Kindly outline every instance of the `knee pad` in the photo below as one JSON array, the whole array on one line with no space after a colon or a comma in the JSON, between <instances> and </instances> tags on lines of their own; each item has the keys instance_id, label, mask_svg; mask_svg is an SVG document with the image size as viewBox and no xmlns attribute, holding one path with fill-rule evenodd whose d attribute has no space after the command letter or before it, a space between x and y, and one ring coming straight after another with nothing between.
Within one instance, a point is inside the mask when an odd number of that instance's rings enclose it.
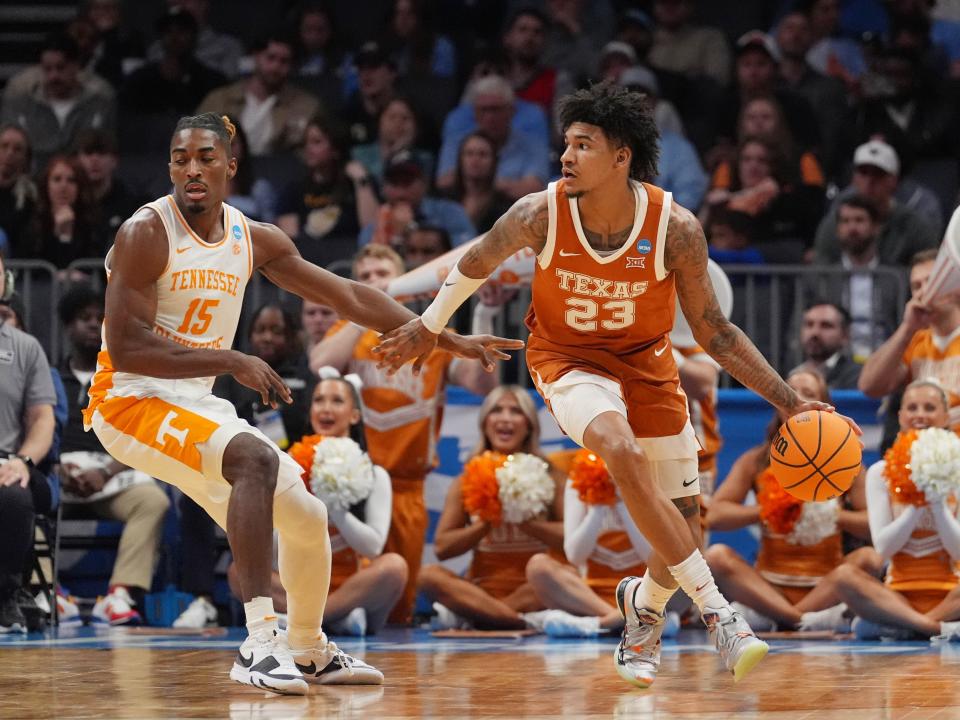
<instances>
[{"instance_id":1,"label":"knee pad","mask_svg":"<svg viewBox=\"0 0 960 720\"><path fill-rule=\"evenodd\" d=\"M276 494L274 498L274 526L278 533L286 539L301 542L311 541L319 536L327 536L327 509L321 501L309 492L298 476L296 484L291 485L285 490ZM281 462L281 477L284 471ZM282 476L278 481L278 487L282 480Z\"/></svg>"}]
</instances>

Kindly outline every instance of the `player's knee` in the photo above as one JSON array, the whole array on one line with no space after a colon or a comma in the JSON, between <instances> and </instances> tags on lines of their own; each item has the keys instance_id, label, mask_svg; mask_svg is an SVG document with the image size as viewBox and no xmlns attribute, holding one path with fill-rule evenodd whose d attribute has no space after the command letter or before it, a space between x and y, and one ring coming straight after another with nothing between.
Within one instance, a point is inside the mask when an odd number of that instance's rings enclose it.
<instances>
[{"instance_id":1,"label":"player's knee","mask_svg":"<svg viewBox=\"0 0 960 720\"><path fill-rule=\"evenodd\" d=\"M555 561L545 553L537 553L531 557L526 566L525 573L528 582L534 585L541 584L551 576L554 570Z\"/></svg>"},{"instance_id":2,"label":"player's knee","mask_svg":"<svg viewBox=\"0 0 960 720\"><path fill-rule=\"evenodd\" d=\"M646 454L634 438L621 435L614 435L603 440L601 449L599 453L615 475L618 469L637 466L647 462Z\"/></svg>"},{"instance_id":3,"label":"player's knee","mask_svg":"<svg viewBox=\"0 0 960 720\"><path fill-rule=\"evenodd\" d=\"M326 506L306 489L302 482L298 482L274 497L274 524L283 541L303 546L314 546L327 542L328 522L328 515Z\"/></svg>"},{"instance_id":4,"label":"player's knee","mask_svg":"<svg viewBox=\"0 0 960 720\"><path fill-rule=\"evenodd\" d=\"M244 433L235 437L228 445L223 457L223 476L232 486L239 482L254 482L265 485L272 490L276 487L279 459L275 450L261 440L250 434Z\"/></svg>"},{"instance_id":5,"label":"player's knee","mask_svg":"<svg viewBox=\"0 0 960 720\"><path fill-rule=\"evenodd\" d=\"M739 558L738 554L730 547L724 544L714 544L707 548L704 557L709 567L714 574L727 574L732 572Z\"/></svg>"}]
</instances>

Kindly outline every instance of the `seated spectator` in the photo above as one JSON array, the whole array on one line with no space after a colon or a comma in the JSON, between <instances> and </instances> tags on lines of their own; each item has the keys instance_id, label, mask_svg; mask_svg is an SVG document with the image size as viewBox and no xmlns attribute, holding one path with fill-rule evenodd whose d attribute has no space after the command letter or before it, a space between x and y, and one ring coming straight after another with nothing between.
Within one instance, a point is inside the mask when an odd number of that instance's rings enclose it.
<instances>
[{"instance_id":1,"label":"seated spectator","mask_svg":"<svg viewBox=\"0 0 960 720\"><path fill-rule=\"evenodd\" d=\"M852 93L857 88L859 80L866 70L866 63L861 49L857 41L840 36L840 0L800 0L794 7L808 17L812 40L806 58L811 67L822 74L840 79Z\"/></svg>"},{"instance_id":2,"label":"seated spectator","mask_svg":"<svg viewBox=\"0 0 960 720\"><path fill-rule=\"evenodd\" d=\"M496 150L493 142L481 132L470 132L461 143L453 183L447 196L461 205L478 233L486 233L493 225L511 206L512 200L495 187L497 164Z\"/></svg>"},{"instance_id":3,"label":"seated spectator","mask_svg":"<svg viewBox=\"0 0 960 720\"><path fill-rule=\"evenodd\" d=\"M508 197L515 199L544 188L550 176L549 148L546 139L520 134L512 128L511 122L514 112L514 97L512 88L504 78L493 75L475 81L467 90L468 101L473 107L478 130L488 136L497 149L497 176L495 186ZM450 188L453 183L460 139L445 137L438 162L437 188Z\"/></svg>"},{"instance_id":4,"label":"seated spectator","mask_svg":"<svg viewBox=\"0 0 960 720\"><path fill-rule=\"evenodd\" d=\"M497 484L495 470L506 455L526 455L525 460L540 460L539 439L540 430L535 407L528 393L518 386L507 385L491 390L481 406L477 417L482 439L460 477L451 482L436 530L434 545L438 559L445 560L473 550L473 559L465 579L438 564L423 567L418 574L418 587L433 603L438 615L435 625L443 628L471 626L481 629L541 629L544 605L525 576L525 566L537 552L558 551L563 547L563 474L542 461L530 463L526 482L537 484L537 496L543 499L539 507L514 508L494 495L488 496L484 489L489 483Z\"/></svg>"},{"instance_id":5,"label":"seated spectator","mask_svg":"<svg viewBox=\"0 0 960 720\"><path fill-rule=\"evenodd\" d=\"M598 50L612 37L615 20L611 3L602 0L589 2L582 0L547 0L545 7L548 23L546 33L546 45L543 56L543 63L566 73L577 86L595 74Z\"/></svg>"},{"instance_id":6,"label":"seated spectator","mask_svg":"<svg viewBox=\"0 0 960 720\"><path fill-rule=\"evenodd\" d=\"M379 117L387 105L397 94L395 83L397 76L396 66L379 43L367 42L362 45L355 56L358 80L357 90L346 100L341 116L348 126L351 144L359 146L377 141Z\"/></svg>"},{"instance_id":7,"label":"seated spectator","mask_svg":"<svg viewBox=\"0 0 960 720\"><path fill-rule=\"evenodd\" d=\"M351 151L351 157L362 164L368 175L382 185L384 167L391 157L403 151L409 151L416 156L419 163L432 177L433 156L430 152L418 147L419 131L419 121L415 110L410 100L400 97L396 97L389 101L379 115L377 141L353 147Z\"/></svg>"},{"instance_id":8,"label":"seated spectator","mask_svg":"<svg viewBox=\"0 0 960 720\"><path fill-rule=\"evenodd\" d=\"M226 82L228 77L198 61L195 53L198 40L198 27L193 15L180 8L173 8L156 22L156 29L161 55L133 72L124 80L119 96L121 108L128 114L175 113L183 115L190 114L209 93Z\"/></svg>"},{"instance_id":9,"label":"seated spectator","mask_svg":"<svg viewBox=\"0 0 960 720\"><path fill-rule=\"evenodd\" d=\"M803 363L792 372L800 372L806 369L812 369L822 376L828 388L832 390L845 389L856 389L862 366L853 360L850 351L850 332L851 316L844 306L820 299L814 299L808 304L803 313L800 331L800 343L803 354Z\"/></svg>"},{"instance_id":10,"label":"seated spectator","mask_svg":"<svg viewBox=\"0 0 960 720\"><path fill-rule=\"evenodd\" d=\"M455 78L457 67L456 48L448 37L437 33L431 26L430 18L425 17L425 4L420 0L394 0L392 13L387 31L384 36L383 45L400 75L430 75L440 78Z\"/></svg>"},{"instance_id":11,"label":"seated spectator","mask_svg":"<svg viewBox=\"0 0 960 720\"><path fill-rule=\"evenodd\" d=\"M326 5L318 3L304 5L296 22L298 42L298 67L296 73L299 83L319 96L324 105L337 108L355 88L357 80L352 56L342 46L342 33L338 33L334 23L335 19Z\"/></svg>"},{"instance_id":12,"label":"seated spectator","mask_svg":"<svg viewBox=\"0 0 960 720\"><path fill-rule=\"evenodd\" d=\"M539 553L530 558L525 570L526 579L543 606L552 611L543 615L543 629L548 635L560 637L593 637L603 632L621 630L625 621L616 605L615 591L621 578L632 575L643 577L651 548L637 529L611 481L602 462L585 450L555 452L549 459L561 470L566 469L564 500L564 553L568 563L561 562L547 553ZM587 475L603 474L607 494L597 481L587 485L577 473L578 466ZM672 632L665 632L669 638L679 629L679 617L673 614Z\"/></svg>"},{"instance_id":13,"label":"seated spectator","mask_svg":"<svg viewBox=\"0 0 960 720\"><path fill-rule=\"evenodd\" d=\"M881 226L877 239L877 256L881 265L906 266L918 251L939 246L939 226L934 228L928 216L899 203L896 197L900 167L899 157L891 146L879 140L873 140L858 147L853 157L852 191L875 206ZM841 249L836 242L836 212L827 212L817 228L814 244L815 256L820 263L835 264L840 260Z\"/></svg>"},{"instance_id":14,"label":"seated spectator","mask_svg":"<svg viewBox=\"0 0 960 720\"><path fill-rule=\"evenodd\" d=\"M90 56L84 57L75 32L77 25L72 23L65 27L63 32L48 36L46 41L55 45L62 43L69 48L76 47L78 72L77 78L85 94L96 95L110 98L114 97L114 88L104 76L97 74L89 64ZM46 71L41 61L28 66L11 77L3 88L3 101L5 102L15 97L32 95L42 88L45 81ZM52 41L56 36L59 41Z\"/></svg>"},{"instance_id":15,"label":"seated spectator","mask_svg":"<svg viewBox=\"0 0 960 720\"><path fill-rule=\"evenodd\" d=\"M653 66L681 74L689 78L708 77L721 87L726 86L730 82L731 59L727 41L719 29L712 27L695 25L692 21L694 12L694 3L690 0L655 0L653 4L653 14L657 24L649 59Z\"/></svg>"},{"instance_id":16,"label":"seated spectator","mask_svg":"<svg viewBox=\"0 0 960 720\"><path fill-rule=\"evenodd\" d=\"M305 354L308 356L313 347L323 339L327 332L339 319L337 311L330 307L303 298L300 319L303 330L303 335Z\"/></svg>"},{"instance_id":17,"label":"seated spectator","mask_svg":"<svg viewBox=\"0 0 960 720\"><path fill-rule=\"evenodd\" d=\"M116 133L115 101L111 95L86 88L80 79L79 52L75 41L67 35L52 35L46 39L40 50L40 61L43 79L26 93L5 97L0 115L0 122L17 124L28 132L35 167L45 167L51 156L70 147L80 130L91 128Z\"/></svg>"},{"instance_id":18,"label":"seated spectator","mask_svg":"<svg viewBox=\"0 0 960 720\"><path fill-rule=\"evenodd\" d=\"M443 228L435 226L413 224L407 228L402 237L402 244L396 249L403 259L407 270L412 270L443 255L452 249L449 235Z\"/></svg>"},{"instance_id":19,"label":"seated spectator","mask_svg":"<svg viewBox=\"0 0 960 720\"><path fill-rule=\"evenodd\" d=\"M295 315L277 305L267 304L257 309L251 317L247 338L251 354L266 362L282 379L290 390L292 402L280 404L277 410L263 404L260 393L241 384L230 375L221 375L214 384L213 394L228 400L235 406L239 417L254 426L282 449L287 449L294 440L304 434L308 426L310 398L315 378L303 368L301 361L303 351L300 342L300 325Z\"/></svg>"},{"instance_id":20,"label":"seated spectator","mask_svg":"<svg viewBox=\"0 0 960 720\"><path fill-rule=\"evenodd\" d=\"M93 25L96 31L96 45L93 51L94 67L95 72L111 84L114 89L120 89L125 72L125 64L130 61L137 61L144 56L145 52L143 41L138 32L125 23L122 14L122 0L90 0L85 6L85 16Z\"/></svg>"},{"instance_id":21,"label":"seated spectator","mask_svg":"<svg viewBox=\"0 0 960 720\"><path fill-rule=\"evenodd\" d=\"M30 570L29 564L34 540L34 515L52 510L53 492L51 484L36 466L44 460L53 442L55 426L54 409L57 399L47 361L39 342L33 337L5 322L0 322L0 348L6 356L16 358L16 363L0 363L0 459L0 544L3 548L0 558L0 634L27 632L27 623L20 606L24 596L23 578ZM3 261L0 256L0 298L9 298Z\"/></svg>"},{"instance_id":22,"label":"seated spectator","mask_svg":"<svg viewBox=\"0 0 960 720\"><path fill-rule=\"evenodd\" d=\"M81 168L83 169L94 209L93 230L97 243L104 248L112 246L117 231L122 223L140 207L144 199L134 195L121 178L116 173L119 159L116 144L113 138L102 131L94 130L84 130L78 136L74 149Z\"/></svg>"},{"instance_id":23,"label":"seated spectator","mask_svg":"<svg viewBox=\"0 0 960 720\"><path fill-rule=\"evenodd\" d=\"M293 41L285 36L269 35L254 47L254 71L250 77L216 89L209 93L196 110L196 114L207 112L229 115L243 125L249 139L248 150L252 156L286 152L299 147L303 142L308 123L320 110L320 104L314 96L296 87L290 82L295 48Z\"/></svg>"},{"instance_id":24,"label":"seated spectator","mask_svg":"<svg viewBox=\"0 0 960 720\"><path fill-rule=\"evenodd\" d=\"M208 22L209 8L210 4L209 0L167 0L168 7L172 10L181 10L193 16L198 30L195 53L197 59L204 65L228 78L232 78L238 76L240 61L245 52L242 44L236 37L216 31ZM148 60L159 61L163 53L160 39L148 49Z\"/></svg>"},{"instance_id":25,"label":"seated spectator","mask_svg":"<svg viewBox=\"0 0 960 720\"><path fill-rule=\"evenodd\" d=\"M119 521L124 524L107 594L99 599L92 612L93 619L113 625L140 624L143 615L135 608L143 606L143 599L151 587L165 516L170 504L166 493L146 474L123 465L108 455L95 435L84 431L82 413L87 403L87 392L97 366L104 312L104 297L86 285L74 285L62 297L59 304L59 315L71 349L58 368L68 402L68 417L61 439L60 473L64 517L96 517Z\"/></svg>"},{"instance_id":26,"label":"seated spectator","mask_svg":"<svg viewBox=\"0 0 960 720\"><path fill-rule=\"evenodd\" d=\"M845 86L841 80L820 73L807 62L806 56L812 45L813 39L808 15L797 9L786 14L777 24L775 32L776 45L780 52L779 72L781 81L785 87L808 102L816 115L822 139L819 151L828 175L834 178L838 172L840 160L839 145L845 130L844 124L848 121L849 107Z\"/></svg>"},{"instance_id":27,"label":"seated spectator","mask_svg":"<svg viewBox=\"0 0 960 720\"><path fill-rule=\"evenodd\" d=\"M821 213L822 199L819 188L803 184L791 171L779 147L762 138L748 137L741 143L733 166L735 170L727 187L714 187L707 195L701 214L702 221L707 223L711 212L719 206L751 216L754 224L753 235L758 246L766 246L765 254L772 262L775 254L780 261L796 262L801 259L803 251L809 244Z\"/></svg>"},{"instance_id":28,"label":"seated spectator","mask_svg":"<svg viewBox=\"0 0 960 720\"><path fill-rule=\"evenodd\" d=\"M376 220L379 205L371 181L360 162L348 161L348 146L345 134L339 126L322 116L316 116L308 123L302 155L305 168L304 178L290 185L283 191L277 204L277 225L294 240L302 255L310 261L324 266L336 258L324 246L325 240L354 238L360 228Z\"/></svg>"},{"instance_id":29,"label":"seated spectator","mask_svg":"<svg viewBox=\"0 0 960 720\"><path fill-rule=\"evenodd\" d=\"M277 193L270 181L263 177L255 177L251 160L247 151L247 138L242 126L238 123L234 123L235 133L231 141L231 155L236 159L237 167L235 175L228 180L228 194L226 202L238 209L251 219L263 222L274 222L277 211Z\"/></svg>"},{"instance_id":30,"label":"seated spectator","mask_svg":"<svg viewBox=\"0 0 960 720\"><path fill-rule=\"evenodd\" d=\"M453 201L427 195L428 180L423 169L413 155L408 152L403 152L393 158L385 169L383 193L385 202L381 207L375 223L368 224L360 234L359 243L364 246L371 241L391 245L400 241L394 238L400 237L408 225L413 222L437 225L444 228L450 235L454 245L461 245L476 236L475 228L461 206Z\"/></svg>"},{"instance_id":31,"label":"seated spectator","mask_svg":"<svg viewBox=\"0 0 960 720\"><path fill-rule=\"evenodd\" d=\"M816 294L847 308L852 319L849 330L852 354L857 363L861 363L892 334L898 324L900 283L898 277L887 274L874 274L874 270L881 267L877 246L877 241L881 227L875 206L864 198L854 195L841 200L837 208L837 243L841 249L841 265L850 275L841 277L831 274L808 277L808 286L814 286Z\"/></svg>"},{"instance_id":32,"label":"seated spectator","mask_svg":"<svg viewBox=\"0 0 960 720\"><path fill-rule=\"evenodd\" d=\"M723 205L711 210L708 223L704 226L708 240L708 249L709 257L719 264L765 264L767 260L757 243L755 225L751 216L743 212L733 211Z\"/></svg>"},{"instance_id":33,"label":"seated spectator","mask_svg":"<svg viewBox=\"0 0 960 720\"><path fill-rule=\"evenodd\" d=\"M20 252L25 256L50 262L60 270L64 270L73 261L82 258L103 257L106 253L106 245L95 232L94 207L90 196L91 188L79 161L72 156L56 155L50 159L39 181L39 200L30 224L27 240Z\"/></svg>"},{"instance_id":34,"label":"seated spectator","mask_svg":"<svg viewBox=\"0 0 960 720\"><path fill-rule=\"evenodd\" d=\"M867 470L866 491L870 530L876 550L888 564L883 581L854 566L840 566L829 576L848 614L856 615L851 627L858 640L909 639L919 636L944 641L956 640L960 635L959 588L956 564L960 559L960 524L957 520L957 506L955 497L930 497L917 488L912 477L915 471L903 458L909 458L915 432L930 428L948 428L950 424L947 398L942 388L934 381L921 379L911 383L904 392L899 415L900 433L893 449Z\"/></svg>"},{"instance_id":35,"label":"seated spectator","mask_svg":"<svg viewBox=\"0 0 960 720\"><path fill-rule=\"evenodd\" d=\"M781 108L780 118L788 129L793 145L800 153L819 148L822 142L820 130L814 110L805 99L785 87L779 80L778 69L780 61L780 52L772 38L767 34L757 31L751 31L740 37L736 45L736 70L735 83L729 88L719 104L717 111L718 120L716 146L709 153L706 162L711 167L718 153L722 155L725 145L734 140L741 143L744 137L738 133L738 123L748 102L758 98L774 98Z\"/></svg>"},{"instance_id":36,"label":"seated spectator","mask_svg":"<svg viewBox=\"0 0 960 720\"><path fill-rule=\"evenodd\" d=\"M566 73L544 63L544 53L546 46L547 17L539 10L532 7L523 7L516 11L507 22L501 41L506 60L504 74L513 88L517 98L538 105L548 117L552 117L556 99L573 90L572 82Z\"/></svg>"},{"instance_id":37,"label":"seated spectator","mask_svg":"<svg viewBox=\"0 0 960 720\"><path fill-rule=\"evenodd\" d=\"M355 376L342 377L330 368L325 368L313 392L310 411L311 434L304 435L290 449L290 455L303 467L303 479L309 489L324 501L328 511L332 571L329 590L323 617L323 627L332 634L358 636L377 633L384 625L390 612L400 597L407 578L407 565L399 554L382 552L390 526L392 495L389 476L383 468L372 464L366 452L366 441L358 387L360 380ZM339 481L345 485L350 477L359 485L359 476L371 475L366 497L346 508L341 498L325 494L322 487L312 485L315 456L325 444L336 439L353 440L354 454L337 446L334 458L349 457L353 463L350 467L343 463L336 465ZM278 612L286 613L286 595L275 565L271 584L274 606ZM236 597L241 597L235 566L231 565L228 571L231 587Z\"/></svg>"},{"instance_id":38,"label":"seated spectator","mask_svg":"<svg viewBox=\"0 0 960 720\"><path fill-rule=\"evenodd\" d=\"M26 243L26 233L38 199L37 189L29 174L31 158L31 150L28 136L22 128L16 125L0 125L0 229L5 234L8 248L10 252L24 247Z\"/></svg>"},{"instance_id":39,"label":"seated spectator","mask_svg":"<svg viewBox=\"0 0 960 720\"><path fill-rule=\"evenodd\" d=\"M819 613L837 604L838 596L826 576L844 561L842 535L846 532L869 540L863 472L842 497L818 503L795 500L783 490L769 469L769 445L785 417L779 411L768 426L764 443L749 450L739 457L713 496L707 515L709 529L729 531L755 525L760 525L760 547L755 564L750 565L733 549L723 544L713 544L706 550L705 557L723 595L742 607L751 624L764 629L843 630L850 625L841 612ZM814 371L800 369L789 374L787 382L802 398L830 402L824 378ZM805 514L819 512L829 515L804 536L795 534L796 525ZM845 558L849 562L861 562L868 566L873 559L872 553L867 551ZM745 506L744 502L751 489L757 494L757 504Z\"/></svg>"}]
</instances>

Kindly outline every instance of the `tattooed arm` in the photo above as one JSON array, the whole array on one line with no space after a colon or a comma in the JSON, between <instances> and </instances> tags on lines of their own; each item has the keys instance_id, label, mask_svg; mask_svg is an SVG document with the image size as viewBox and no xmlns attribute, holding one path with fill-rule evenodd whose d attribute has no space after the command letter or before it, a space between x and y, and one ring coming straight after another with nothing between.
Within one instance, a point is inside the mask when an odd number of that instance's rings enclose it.
<instances>
[{"instance_id":1,"label":"tattooed arm","mask_svg":"<svg viewBox=\"0 0 960 720\"><path fill-rule=\"evenodd\" d=\"M731 376L766 399L775 407L792 414L808 407L769 364L746 335L726 318L721 311L707 269L708 250L703 231L697 218L687 210L673 203L666 235L665 268L674 272L680 305L696 340Z\"/></svg>"},{"instance_id":2,"label":"tattooed arm","mask_svg":"<svg viewBox=\"0 0 960 720\"><path fill-rule=\"evenodd\" d=\"M522 197L500 218L490 230L469 248L445 280L437 296L421 317L414 319L384 335L373 351L380 356L378 365L393 373L406 362L415 358L413 370L417 374L423 362L435 346L439 335L452 315L503 261L520 250L529 247L539 255L547 241L548 209L546 190ZM444 336L447 342L457 342L456 336ZM498 347L522 347L521 343L511 346L502 345Z\"/></svg>"}]
</instances>

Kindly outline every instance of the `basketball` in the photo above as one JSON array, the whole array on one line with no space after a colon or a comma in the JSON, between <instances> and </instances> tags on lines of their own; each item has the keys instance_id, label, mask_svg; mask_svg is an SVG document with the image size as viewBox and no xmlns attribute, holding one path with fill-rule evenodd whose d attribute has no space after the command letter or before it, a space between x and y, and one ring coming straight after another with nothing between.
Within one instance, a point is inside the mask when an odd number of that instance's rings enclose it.
<instances>
[{"instance_id":1,"label":"basketball","mask_svg":"<svg viewBox=\"0 0 960 720\"><path fill-rule=\"evenodd\" d=\"M772 440L770 450L770 469L785 491L799 499L807 501L824 501L838 496L849 489L861 469L861 446L851 427L833 412L809 411L794 416L781 426Z\"/></svg>"}]
</instances>

